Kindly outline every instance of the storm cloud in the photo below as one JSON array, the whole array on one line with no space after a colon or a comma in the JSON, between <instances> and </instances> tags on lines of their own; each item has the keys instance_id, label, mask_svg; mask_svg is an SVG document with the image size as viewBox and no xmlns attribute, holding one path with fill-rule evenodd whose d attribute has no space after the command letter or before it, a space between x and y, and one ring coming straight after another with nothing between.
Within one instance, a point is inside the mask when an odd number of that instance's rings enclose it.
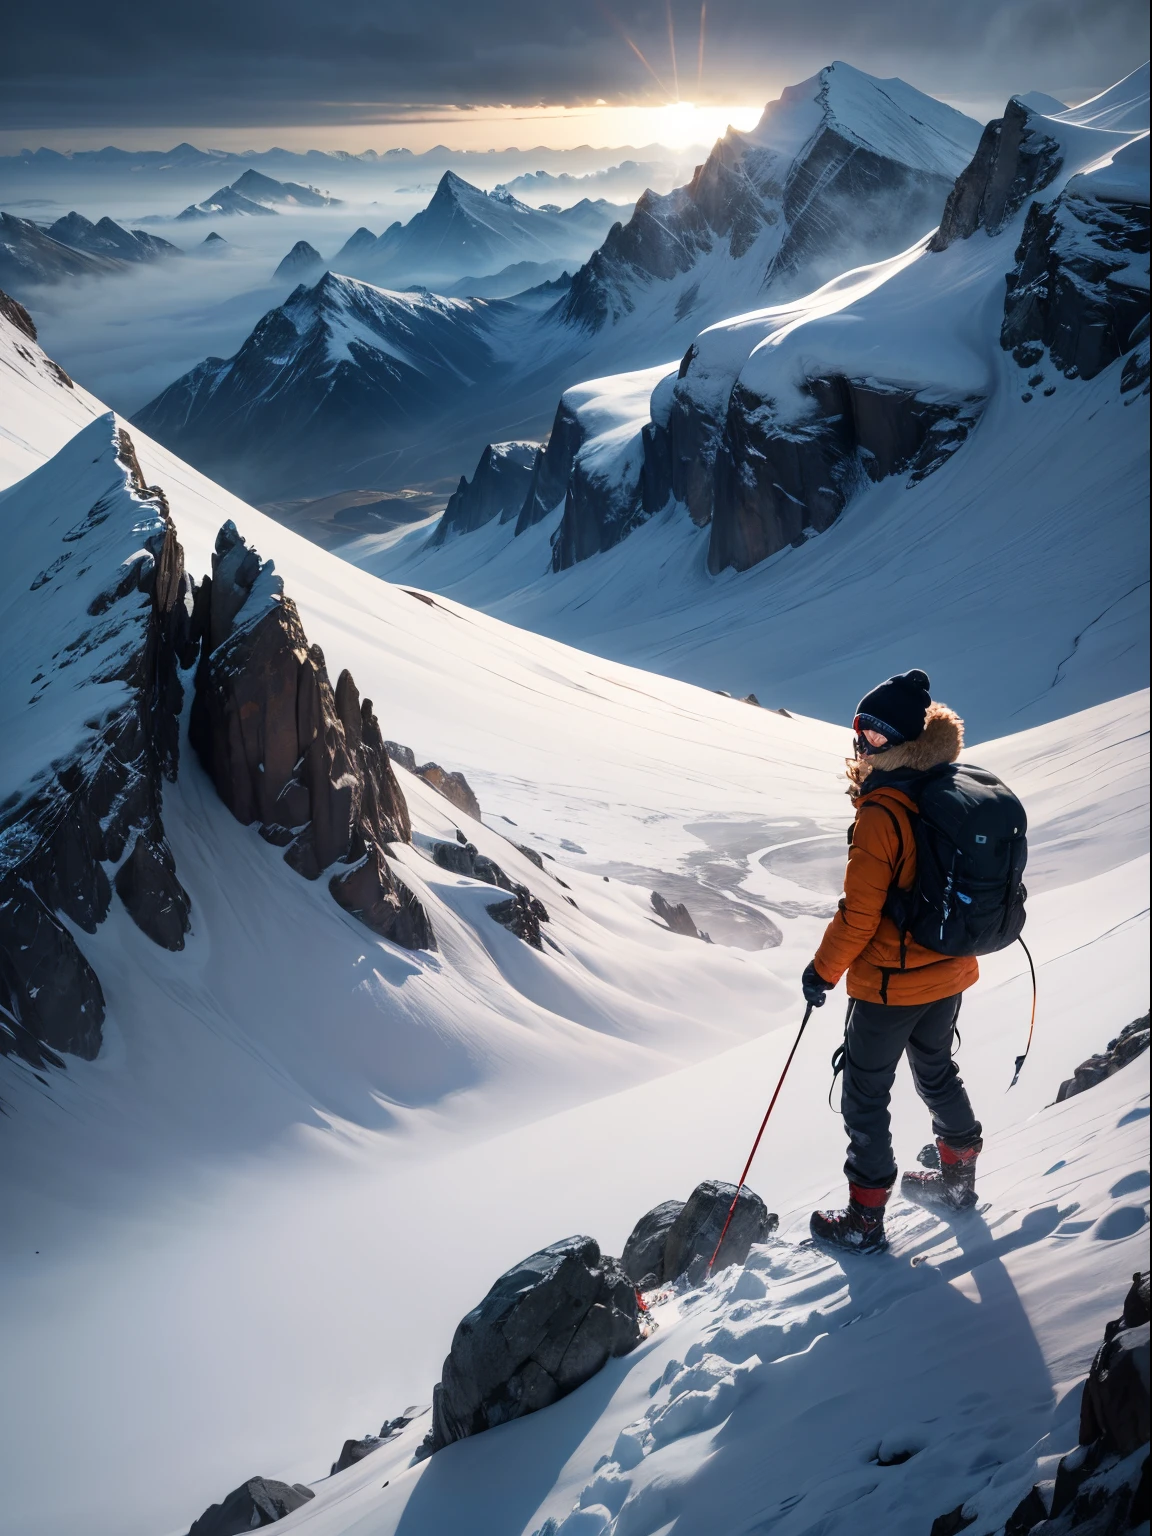
<instances>
[{"instance_id":1,"label":"storm cloud","mask_svg":"<svg viewBox=\"0 0 1152 1536\"><path fill-rule=\"evenodd\" d=\"M60 0L50 7L23 2L9 8L0 56L0 128L25 131L99 125L330 125L399 121L418 104L499 105L657 102L679 90L685 98L756 102L838 57L881 75L899 73L921 88L962 103L1002 102L1012 91L1042 89L1067 98L1090 94L1141 63L1147 49L1148 11L1142 0L917 0L708 0L703 73L698 79L700 0L653 3L545 0L422 0L419 5L346 0L172 0L161 6L153 0ZM669 13L677 40L677 80L669 40Z\"/></svg>"}]
</instances>

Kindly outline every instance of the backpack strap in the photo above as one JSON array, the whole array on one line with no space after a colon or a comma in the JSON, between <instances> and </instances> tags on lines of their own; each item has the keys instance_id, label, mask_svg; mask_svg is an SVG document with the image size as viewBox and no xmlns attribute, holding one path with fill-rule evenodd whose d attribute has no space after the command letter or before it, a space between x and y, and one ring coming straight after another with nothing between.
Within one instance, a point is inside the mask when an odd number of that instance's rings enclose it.
<instances>
[{"instance_id":1,"label":"backpack strap","mask_svg":"<svg viewBox=\"0 0 1152 1536\"><path fill-rule=\"evenodd\" d=\"M893 876L884 905L883 913L891 918L899 931L900 947L900 971L905 971L907 942L910 913L909 908L909 892L900 887L900 875L905 861L906 853L901 824L894 810L881 800L869 803L886 814L894 827L898 842L898 851L893 870ZM886 1004L888 976L885 972L882 979L881 996Z\"/></svg>"}]
</instances>

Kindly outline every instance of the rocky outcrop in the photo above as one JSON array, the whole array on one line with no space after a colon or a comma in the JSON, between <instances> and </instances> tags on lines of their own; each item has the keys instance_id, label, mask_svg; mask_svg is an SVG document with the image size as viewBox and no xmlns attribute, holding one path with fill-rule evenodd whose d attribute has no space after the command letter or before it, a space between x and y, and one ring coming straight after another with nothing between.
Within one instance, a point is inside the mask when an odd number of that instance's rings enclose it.
<instances>
[{"instance_id":1,"label":"rocky outcrop","mask_svg":"<svg viewBox=\"0 0 1152 1536\"><path fill-rule=\"evenodd\" d=\"M543 950L543 935L539 924L550 920L546 907L522 885L516 885L511 899L502 902L491 904L487 907L488 915L508 929L517 937L537 950Z\"/></svg>"},{"instance_id":2,"label":"rocky outcrop","mask_svg":"<svg viewBox=\"0 0 1152 1536\"><path fill-rule=\"evenodd\" d=\"M514 441L487 445L482 453L470 483L464 476L447 504L430 543L439 546L451 535L470 532L496 519L506 522L519 516L530 489L538 450L535 443Z\"/></svg>"},{"instance_id":3,"label":"rocky outcrop","mask_svg":"<svg viewBox=\"0 0 1152 1536\"><path fill-rule=\"evenodd\" d=\"M315 1497L313 1490L302 1484L291 1485L258 1476L251 1478L234 1490L220 1503L211 1505L191 1526L187 1536L239 1536L251 1530L266 1527L280 1520Z\"/></svg>"},{"instance_id":4,"label":"rocky outcrop","mask_svg":"<svg viewBox=\"0 0 1152 1536\"><path fill-rule=\"evenodd\" d=\"M807 379L800 388L813 410L799 422L782 415L774 401L759 398L738 382L730 396L723 440L717 455L708 567L714 574L726 568L745 569L832 526L857 488L895 474L907 474L910 487L935 470L964 442L984 404L977 396L949 402L874 379L862 380L830 375Z\"/></svg>"},{"instance_id":5,"label":"rocky outcrop","mask_svg":"<svg viewBox=\"0 0 1152 1536\"><path fill-rule=\"evenodd\" d=\"M1088 1058L1077 1067L1072 1076L1061 1083L1056 1100L1057 1104L1078 1094L1110 1077L1149 1048L1149 1014L1125 1026L1117 1037L1109 1041L1105 1052Z\"/></svg>"},{"instance_id":6,"label":"rocky outcrop","mask_svg":"<svg viewBox=\"0 0 1152 1536\"><path fill-rule=\"evenodd\" d=\"M640 1218L626 1242L620 1262L625 1273L638 1291L652 1290L665 1282L664 1256L669 1232L684 1208L685 1201L670 1200L659 1204Z\"/></svg>"},{"instance_id":7,"label":"rocky outcrop","mask_svg":"<svg viewBox=\"0 0 1152 1536\"><path fill-rule=\"evenodd\" d=\"M385 746L392 761L397 763L407 771L421 778L465 814L478 821L482 819L478 800L463 773L445 769L435 762L417 763L415 755L411 748L389 740Z\"/></svg>"},{"instance_id":8,"label":"rocky outcrop","mask_svg":"<svg viewBox=\"0 0 1152 1536\"><path fill-rule=\"evenodd\" d=\"M599 1371L609 1358L628 1353L641 1339L639 1312L635 1289L616 1260L603 1255L593 1239L576 1235L533 1254L499 1278L481 1302L458 1325L434 1395L432 1432L427 1443L432 1452L456 1441L539 1410L565 1396Z\"/></svg>"},{"instance_id":9,"label":"rocky outcrop","mask_svg":"<svg viewBox=\"0 0 1152 1536\"><path fill-rule=\"evenodd\" d=\"M90 732L81 746L33 790L0 810L0 1054L14 1052L34 1065L61 1065L60 1051L92 1060L100 1048L105 1005L100 980L61 917L92 934L109 912L113 889L141 930L162 947L179 950L189 927L190 902L177 876L162 820L162 783L176 777L182 691L177 670L193 658L192 587L162 490L146 486L128 433L118 432L114 483L63 539L61 556L33 580L31 590L51 597L56 581L78 563L98 561L107 567L107 585L88 603L87 624L53 659L58 671L110 646L114 659L92 680L124 685L126 701ZM107 527L122 521L125 538L109 538ZM106 865L120 866L110 882Z\"/></svg>"},{"instance_id":10,"label":"rocky outcrop","mask_svg":"<svg viewBox=\"0 0 1152 1536\"><path fill-rule=\"evenodd\" d=\"M408 1407L403 1414L383 1424L378 1434L370 1434L358 1439L346 1439L337 1460L331 1465L330 1475L334 1475L358 1463L371 1453L396 1439L402 1429L429 1410L427 1405Z\"/></svg>"},{"instance_id":11,"label":"rocky outcrop","mask_svg":"<svg viewBox=\"0 0 1152 1536\"><path fill-rule=\"evenodd\" d=\"M718 1271L731 1265L744 1265L753 1244L763 1242L779 1223L777 1215L768 1211L762 1199L746 1186L740 1187L737 1199L737 1186L711 1179L699 1183L669 1229L664 1248L663 1280L670 1283L683 1277L690 1286L703 1282L735 1197L736 1206L713 1268Z\"/></svg>"},{"instance_id":12,"label":"rocky outcrop","mask_svg":"<svg viewBox=\"0 0 1152 1536\"><path fill-rule=\"evenodd\" d=\"M1148 1528L1150 1498L1148 1445L1149 1441L1149 1272L1135 1273L1120 1317L1108 1323L1083 1389L1078 1445L1058 1462L1054 1482L1030 1487L1004 1523L988 1536L1064 1536L1118 1536L1122 1532ZM963 1504L934 1520L930 1536L953 1536L976 1523L977 1513L967 1514Z\"/></svg>"},{"instance_id":13,"label":"rocky outcrop","mask_svg":"<svg viewBox=\"0 0 1152 1536\"><path fill-rule=\"evenodd\" d=\"M1149 205L1120 203L1075 193L1071 187L1050 203L1034 202L1027 215L1013 270L1008 273L1001 345L1025 368L1040 360L1040 348L1047 348L1054 363L1070 377L1092 378L1139 343L1148 315Z\"/></svg>"},{"instance_id":14,"label":"rocky outcrop","mask_svg":"<svg viewBox=\"0 0 1152 1536\"><path fill-rule=\"evenodd\" d=\"M329 885L334 900L376 932L407 948L432 947L431 929L421 905L392 872L386 857L390 843L411 841L407 806L394 774L370 700L361 701L350 674L343 671L333 692L322 651L308 642L295 607L273 567L248 546L231 522L220 530L200 605L205 622L190 725L190 739L224 802L243 825L258 823L266 840L285 847L285 860L301 875L314 880L336 863Z\"/></svg>"},{"instance_id":15,"label":"rocky outcrop","mask_svg":"<svg viewBox=\"0 0 1152 1536\"><path fill-rule=\"evenodd\" d=\"M4 291L0 289L0 315L30 340L36 342L38 333L35 324L26 308Z\"/></svg>"},{"instance_id":16,"label":"rocky outcrop","mask_svg":"<svg viewBox=\"0 0 1152 1536\"><path fill-rule=\"evenodd\" d=\"M708 936L698 929L686 905L671 903L658 892L653 891L650 896L651 904L654 911L673 933L708 941Z\"/></svg>"},{"instance_id":17,"label":"rocky outcrop","mask_svg":"<svg viewBox=\"0 0 1152 1536\"><path fill-rule=\"evenodd\" d=\"M1106 1325L1104 1341L1093 1361L1082 1396L1079 1438L1082 1445L1098 1444L1124 1458L1150 1441L1149 1392L1149 1272L1135 1274L1120 1317Z\"/></svg>"},{"instance_id":18,"label":"rocky outcrop","mask_svg":"<svg viewBox=\"0 0 1152 1536\"><path fill-rule=\"evenodd\" d=\"M1015 97L1009 101L1002 118L987 123L973 159L956 180L929 249L940 252L957 240L969 238L980 228L990 235L999 234L1029 196L1049 185L1057 176L1062 163L1058 143L1044 128L1042 119Z\"/></svg>"},{"instance_id":19,"label":"rocky outcrop","mask_svg":"<svg viewBox=\"0 0 1152 1536\"><path fill-rule=\"evenodd\" d=\"M546 446L536 451L528 489L518 516L515 532L517 536L544 519L565 499L576 455L584 440L584 429L576 412L561 397Z\"/></svg>"},{"instance_id":20,"label":"rocky outcrop","mask_svg":"<svg viewBox=\"0 0 1152 1536\"><path fill-rule=\"evenodd\" d=\"M672 487L667 435L659 424L650 421L641 428L639 450L632 462L623 464L623 473L607 472L584 463L578 455L574 460L565 495L564 513L553 542L552 569L558 572L607 549L611 549L667 503Z\"/></svg>"}]
</instances>

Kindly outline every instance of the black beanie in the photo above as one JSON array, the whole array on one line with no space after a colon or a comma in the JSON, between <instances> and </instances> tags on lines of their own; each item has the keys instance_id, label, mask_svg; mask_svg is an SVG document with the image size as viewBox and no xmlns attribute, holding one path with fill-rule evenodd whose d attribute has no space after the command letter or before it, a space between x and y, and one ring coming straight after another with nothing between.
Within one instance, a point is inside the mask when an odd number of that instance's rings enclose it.
<instances>
[{"instance_id":1,"label":"black beanie","mask_svg":"<svg viewBox=\"0 0 1152 1536\"><path fill-rule=\"evenodd\" d=\"M905 741L916 740L924 730L926 713L931 701L929 678L923 671L915 669L892 677L863 696L856 713L869 715L891 728Z\"/></svg>"}]
</instances>

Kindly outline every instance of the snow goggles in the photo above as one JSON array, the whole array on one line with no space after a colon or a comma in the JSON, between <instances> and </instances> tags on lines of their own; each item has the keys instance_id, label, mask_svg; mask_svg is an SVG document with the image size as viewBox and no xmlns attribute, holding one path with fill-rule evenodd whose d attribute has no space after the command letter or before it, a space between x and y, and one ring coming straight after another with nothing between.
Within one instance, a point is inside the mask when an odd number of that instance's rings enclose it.
<instances>
[{"instance_id":1,"label":"snow goggles","mask_svg":"<svg viewBox=\"0 0 1152 1536\"><path fill-rule=\"evenodd\" d=\"M885 751L891 746L903 744L905 738L885 721L866 713L859 713L854 717L853 726L857 756L865 756L876 755ZM882 734L886 738L884 746L874 746L864 734L865 730Z\"/></svg>"}]
</instances>

